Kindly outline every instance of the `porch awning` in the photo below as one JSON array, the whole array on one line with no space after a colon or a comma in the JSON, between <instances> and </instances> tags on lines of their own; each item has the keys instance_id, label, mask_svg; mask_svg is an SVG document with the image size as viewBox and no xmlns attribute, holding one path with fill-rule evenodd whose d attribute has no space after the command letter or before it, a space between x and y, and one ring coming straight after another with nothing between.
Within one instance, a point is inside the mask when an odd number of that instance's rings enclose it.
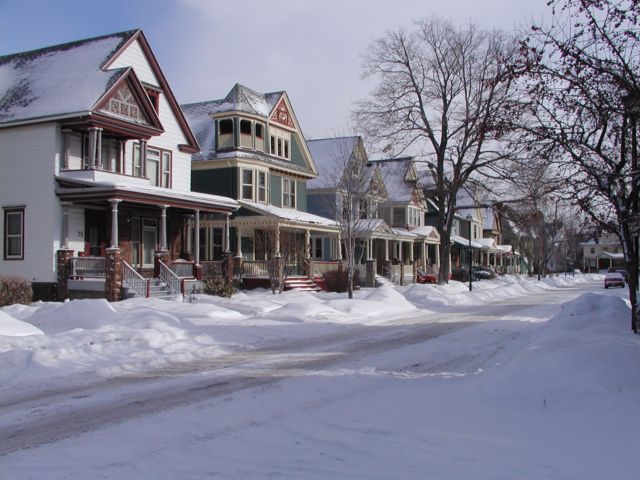
<instances>
[{"instance_id":1,"label":"porch awning","mask_svg":"<svg viewBox=\"0 0 640 480\"><path fill-rule=\"evenodd\" d=\"M624 260L624 254L622 253L618 253L604 252L598 257L601 258L617 260Z\"/></svg>"},{"instance_id":2,"label":"porch awning","mask_svg":"<svg viewBox=\"0 0 640 480\"><path fill-rule=\"evenodd\" d=\"M74 202L103 201L114 199L135 203L153 205L167 205L171 207L220 213L231 213L241 206L232 198L189 191L179 191L158 187L143 185L138 185L121 182L82 180L56 176L57 183L56 194L61 200Z\"/></svg>"},{"instance_id":3,"label":"porch awning","mask_svg":"<svg viewBox=\"0 0 640 480\"><path fill-rule=\"evenodd\" d=\"M395 236L400 237L395 240L412 241L418 239L418 235L405 229L399 228L392 228L392 230Z\"/></svg>"},{"instance_id":4,"label":"porch awning","mask_svg":"<svg viewBox=\"0 0 640 480\"><path fill-rule=\"evenodd\" d=\"M514 254L512 245L497 245L497 247L496 247L498 251L501 255L505 256L516 255Z\"/></svg>"},{"instance_id":5,"label":"porch awning","mask_svg":"<svg viewBox=\"0 0 640 480\"><path fill-rule=\"evenodd\" d=\"M382 219L360 219L354 223L355 229L358 236L362 238L393 240L395 239L395 234L392 228Z\"/></svg>"},{"instance_id":6,"label":"porch awning","mask_svg":"<svg viewBox=\"0 0 640 480\"><path fill-rule=\"evenodd\" d=\"M469 240L457 235L451 235L450 239L452 243L455 243L461 246L469 248ZM483 246L473 241L470 242L471 248L477 249L481 249L482 247Z\"/></svg>"},{"instance_id":7,"label":"porch awning","mask_svg":"<svg viewBox=\"0 0 640 480\"><path fill-rule=\"evenodd\" d=\"M476 243L480 244L482 249L490 252L494 252L497 251L497 247L494 239L492 238L480 238L482 239L477 239Z\"/></svg>"},{"instance_id":8,"label":"porch awning","mask_svg":"<svg viewBox=\"0 0 640 480\"><path fill-rule=\"evenodd\" d=\"M298 226L302 228L320 228L324 230L338 231L339 224L333 220L306 212L299 211L294 209L282 208L267 204L259 204L254 202L242 201L238 201L239 205L249 211L262 216L267 216L275 218L291 226ZM240 223L244 217L237 217L235 222Z\"/></svg>"},{"instance_id":9,"label":"porch awning","mask_svg":"<svg viewBox=\"0 0 640 480\"><path fill-rule=\"evenodd\" d=\"M436 228L432 226L421 226L416 228L411 232L423 238L424 242L432 244L440 244L440 236Z\"/></svg>"}]
</instances>

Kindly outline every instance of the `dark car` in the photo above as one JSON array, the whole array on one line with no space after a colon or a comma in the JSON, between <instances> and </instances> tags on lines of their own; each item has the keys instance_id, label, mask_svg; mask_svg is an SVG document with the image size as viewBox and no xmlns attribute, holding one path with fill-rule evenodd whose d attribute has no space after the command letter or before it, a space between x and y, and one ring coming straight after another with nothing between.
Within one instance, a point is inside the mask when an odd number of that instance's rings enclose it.
<instances>
[{"instance_id":1,"label":"dark car","mask_svg":"<svg viewBox=\"0 0 640 480\"><path fill-rule=\"evenodd\" d=\"M625 280L623 276L618 272L611 272L606 274L604 281L604 287L605 289L616 286L624 288L625 286Z\"/></svg>"}]
</instances>

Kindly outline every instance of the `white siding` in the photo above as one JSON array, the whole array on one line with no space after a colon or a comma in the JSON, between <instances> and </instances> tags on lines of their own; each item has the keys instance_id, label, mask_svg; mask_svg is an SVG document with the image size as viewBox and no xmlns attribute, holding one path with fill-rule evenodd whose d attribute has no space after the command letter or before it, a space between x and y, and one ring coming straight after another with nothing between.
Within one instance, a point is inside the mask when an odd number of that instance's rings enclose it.
<instances>
[{"instance_id":1,"label":"white siding","mask_svg":"<svg viewBox=\"0 0 640 480\"><path fill-rule=\"evenodd\" d=\"M139 79L143 82L159 87L159 84L142 49L137 41L130 44L124 52L111 64L109 68L120 68L133 67Z\"/></svg>"},{"instance_id":2,"label":"white siding","mask_svg":"<svg viewBox=\"0 0 640 480\"><path fill-rule=\"evenodd\" d=\"M0 274L21 276L33 281L51 282L55 280L55 253L60 243L62 216L62 209L55 195L54 174L57 168L61 146L59 130L54 123L44 125L10 128L0 130L0 207L13 206L25 206L24 253L24 260L4 261L4 244L0 241ZM0 239L4 239L4 217L0 223Z\"/></svg>"},{"instance_id":3,"label":"white siding","mask_svg":"<svg viewBox=\"0 0 640 480\"><path fill-rule=\"evenodd\" d=\"M157 137L153 137L148 141L148 145L172 151L172 189L183 191L190 191L191 165L191 155L180 152L177 146L188 143L178 123L175 115L162 92L159 100L159 117L165 132ZM131 44L112 64L111 68L133 67L136 74L141 81L159 87L159 84L137 40ZM133 142L128 142L126 148L125 171L128 175L132 175L132 166Z\"/></svg>"}]
</instances>

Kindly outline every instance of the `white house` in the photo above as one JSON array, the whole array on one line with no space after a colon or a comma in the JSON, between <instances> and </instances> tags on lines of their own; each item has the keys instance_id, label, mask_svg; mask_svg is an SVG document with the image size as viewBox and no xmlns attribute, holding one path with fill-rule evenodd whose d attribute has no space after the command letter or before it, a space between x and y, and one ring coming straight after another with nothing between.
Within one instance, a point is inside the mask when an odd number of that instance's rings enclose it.
<instances>
[{"instance_id":1,"label":"white house","mask_svg":"<svg viewBox=\"0 0 640 480\"><path fill-rule=\"evenodd\" d=\"M237 203L229 198L191 192L191 154L200 149L142 31L133 30L0 57L0 202L3 220L0 226L0 274L21 276L32 280L36 291L51 289L66 277L59 266L68 264L77 280L91 275L104 280L105 257L109 251L116 252L127 279L158 276L159 258L165 264L180 257L187 259L193 250L187 240L186 218L198 218L201 212L224 218L237 208Z\"/></svg>"}]
</instances>

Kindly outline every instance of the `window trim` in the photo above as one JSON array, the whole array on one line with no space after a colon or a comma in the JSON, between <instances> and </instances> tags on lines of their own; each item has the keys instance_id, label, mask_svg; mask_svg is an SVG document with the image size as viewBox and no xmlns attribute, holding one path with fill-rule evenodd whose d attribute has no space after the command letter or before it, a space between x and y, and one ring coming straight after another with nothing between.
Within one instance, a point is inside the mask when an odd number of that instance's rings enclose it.
<instances>
[{"instance_id":1,"label":"window trim","mask_svg":"<svg viewBox=\"0 0 640 480\"><path fill-rule=\"evenodd\" d=\"M145 178L149 180L152 186L155 186L163 188L172 188L173 178L173 153L171 150L158 147L151 145L146 145L145 162L154 161L149 159L149 150L158 151L158 176L157 183L153 183L152 179L148 177L149 169L142 162L141 147L139 142L133 144L132 161L132 176L139 178ZM140 172L136 175L136 150L138 153L138 157ZM164 186L164 174L168 172L167 186ZM168 170L165 169L165 164L166 162L169 166ZM165 162L165 157L168 160Z\"/></svg>"},{"instance_id":2,"label":"window trim","mask_svg":"<svg viewBox=\"0 0 640 480\"><path fill-rule=\"evenodd\" d=\"M255 200L256 177L254 169L241 167L240 178L240 200L248 200L254 202ZM251 173L251 183L245 183L245 179L244 174L245 171ZM243 194L245 194L245 187L251 186L251 197L247 197Z\"/></svg>"},{"instance_id":3,"label":"window trim","mask_svg":"<svg viewBox=\"0 0 640 480\"><path fill-rule=\"evenodd\" d=\"M256 177L256 201L259 203L268 203L268 174L266 171L258 170ZM260 182L260 177L264 175L264 185L262 186ZM261 199L261 192L263 192L264 198Z\"/></svg>"},{"instance_id":4,"label":"window trim","mask_svg":"<svg viewBox=\"0 0 640 480\"><path fill-rule=\"evenodd\" d=\"M25 252L24 250L25 246L25 213L26 207L23 206L19 207L3 207L3 259L8 261L13 260L24 260ZM20 255L9 255L8 252L9 237L8 228L8 217L15 214L20 214L20 234L18 235L13 234L10 238L20 238Z\"/></svg>"},{"instance_id":5,"label":"window trim","mask_svg":"<svg viewBox=\"0 0 640 480\"><path fill-rule=\"evenodd\" d=\"M296 180L292 179L284 178L282 180L282 204L283 208L296 209ZM289 205L285 205L285 199L289 199ZM289 185L288 192L285 186Z\"/></svg>"}]
</instances>

